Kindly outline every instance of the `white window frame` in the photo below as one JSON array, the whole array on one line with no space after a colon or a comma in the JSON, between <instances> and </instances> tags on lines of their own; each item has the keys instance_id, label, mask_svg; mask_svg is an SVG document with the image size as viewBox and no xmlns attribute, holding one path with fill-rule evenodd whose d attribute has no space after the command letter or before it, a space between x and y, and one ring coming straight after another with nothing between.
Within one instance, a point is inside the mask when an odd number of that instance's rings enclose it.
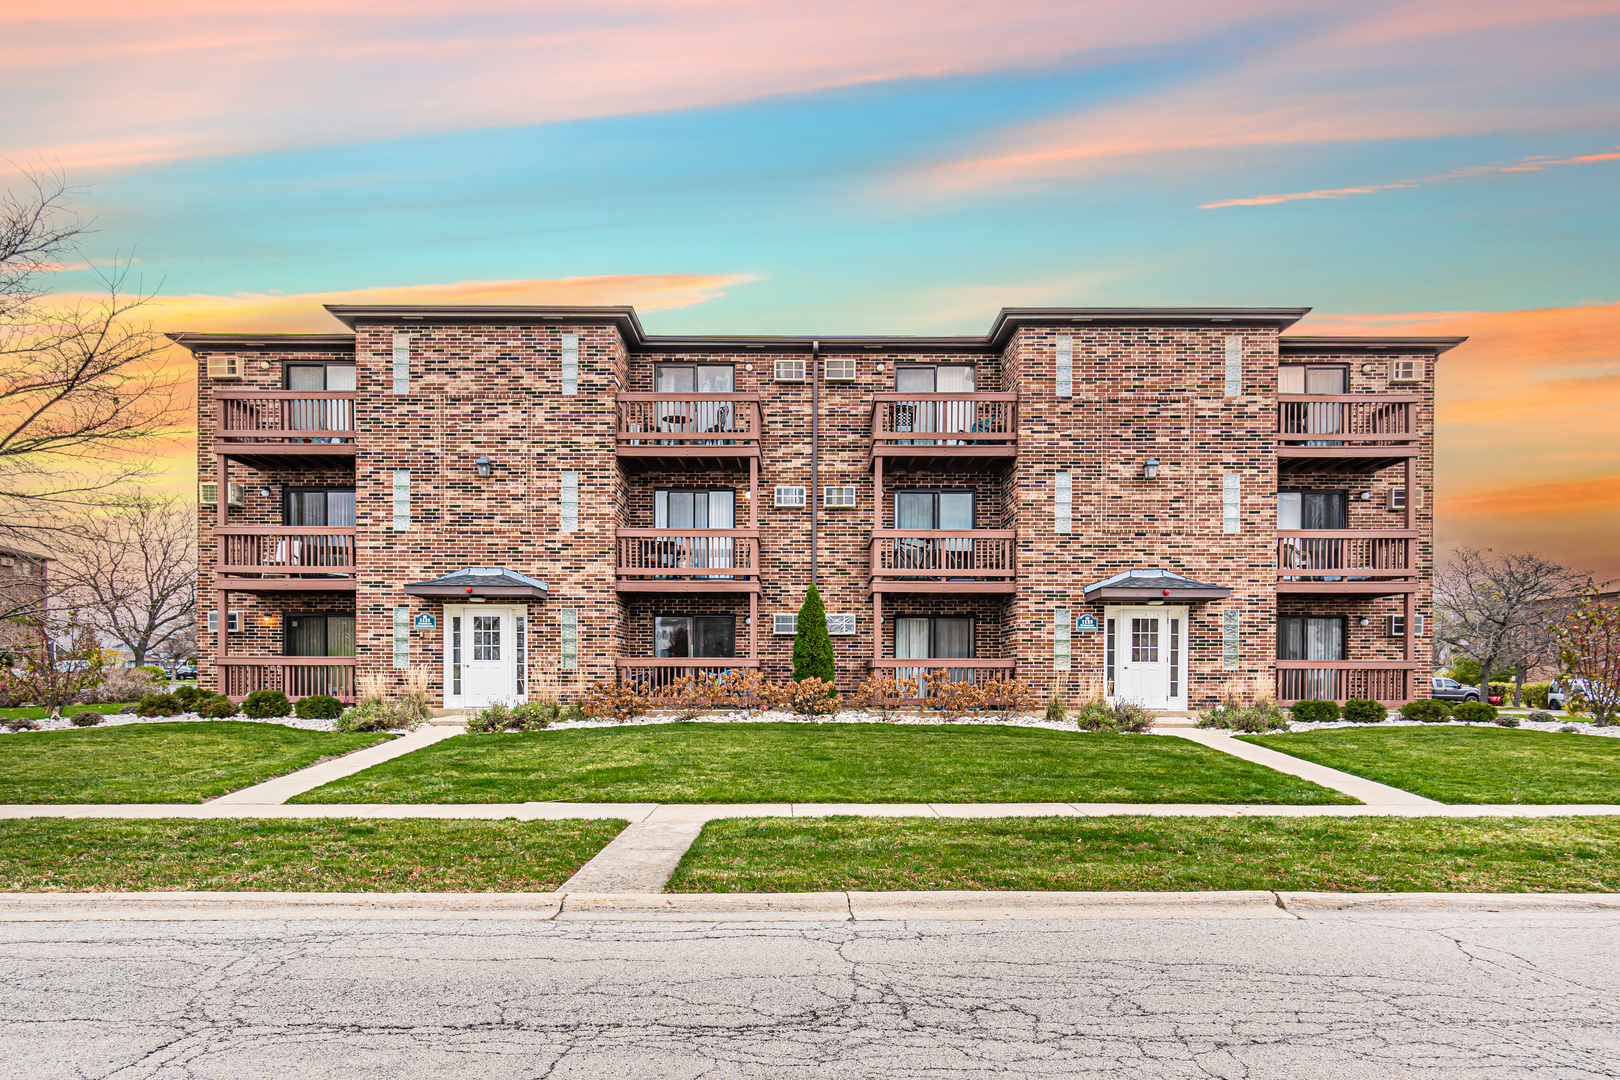
<instances>
[{"instance_id":1,"label":"white window frame","mask_svg":"<svg viewBox=\"0 0 1620 1080\"><path fill-rule=\"evenodd\" d=\"M847 509L854 508L857 504L856 485L824 485L823 490L823 507L830 509Z\"/></svg>"},{"instance_id":2,"label":"white window frame","mask_svg":"<svg viewBox=\"0 0 1620 1080\"><path fill-rule=\"evenodd\" d=\"M774 613L772 617L772 632L774 636L796 636L797 630L797 613Z\"/></svg>"},{"instance_id":3,"label":"white window frame","mask_svg":"<svg viewBox=\"0 0 1620 1080\"><path fill-rule=\"evenodd\" d=\"M774 506L780 508L804 508L806 504L806 488L801 485L779 485L774 487Z\"/></svg>"},{"instance_id":4,"label":"white window frame","mask_svg":"<svg viewBox=\"0 0 1620 1080\"><path fill-rule=\"evenodd\" d=\"M829 636L853 636L857 634L858 618L854 613L842 613L838 614L828 613L826 617Z\"/></svg>"}]
</instances>

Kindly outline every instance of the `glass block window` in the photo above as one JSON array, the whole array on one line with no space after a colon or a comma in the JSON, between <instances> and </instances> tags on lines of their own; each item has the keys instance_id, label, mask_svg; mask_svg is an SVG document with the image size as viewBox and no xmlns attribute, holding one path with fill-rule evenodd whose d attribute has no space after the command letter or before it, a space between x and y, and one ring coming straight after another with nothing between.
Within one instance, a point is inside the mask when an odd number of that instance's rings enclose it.
<instances>
[{"instance_id":1,"label":"glass block window","mask_svg":"<svg viewBox=\"0 0 1620 1080\"><path fill-rule=\"evenodd\" d=\"M1230 534L1241 532L1241 477L1235 473L1223 474L1222 499L1222 532Z\"/></svg>"},{"instance_id":2,"label":"glass block window","mask_svg":"<svg viewBox=\"0 0 1620 1080\"><path fill-rule=\"evenodd\" d=\"M409 667L410 625L410 608L406 606L396 606L394 610L393 623L393 669L404 670Z\"/></svg>"},{"instance_id":3,"label":"glass block window","mask_svg":"<svg viewBox=\"0 0 1620 1080\"><path fill-rule=\"evenodd\" d=\"M1224 394L1229 397L1242 395L1243 389L1243 338L1238 336L1230 336L1225 339L1225 381Z\"/></svg>"},{"instance_id":4,"label":"glass block window","mask_svg":"<svg viewBox=\"0 0 1620 1080\"><path fill-rule=\"evenodd\" d=\"M1062 471L1054 475L1054 498L1055 532L1061 535L1069 535L1072 529L1072 476L1070 472Z\"/></svg>"},{"instance_id":5,"label":"glass block window","mask_svg":"<svg viewBox=\"0 0 1620 1080\"><path fill-rule=\"evenodd\" d=\"M1054 610L1054 636L1053 665L1054 671L1065 672L1071 670L1071 642L1072 626L1069 607L1059 607Z\"/></svg>"},{"instance_id":6,"label":"glass block window","mask_svg":"<svg viewBox=\"0 0 1620 1080\"><path fill-rule=\"evenodd\" d=\"M561 338L561 370L562 392L563 396L577 396L578 389L579 335L575 333L564 333Z\"/></svg>"},{"instance_id":7,"label":"glass block window","mask_svg":"<svg viewBox=\"0 0 1620 1080\"><path fill-rule=\"evenodd\" d=\"M1224 611L1222 615L1222 670L1234 671L1239 669L1239 616L1237 611Z\"/></svg>"},{"instance_id":8,"label":"glass block window","mask_svg":"<svg viewBox=\"0 0 1620 1080\"><path fill-rule=\"evenodd\" d=\"M393 336L392 359L392 389L395 394L407 394L410 388L410 334L396 332Z\"/></svg>"},{"instance_id":9,"label":"glass block window","mask_svg":"<svg viewBox=\"0 0 1620 1080\"><path fill-rule=\"evenodd\" d=\"M572 533L579 530L579 476L577 472L568 471L560 473L560 493L559 530L564 533Z\"/></svg>"},{"instance_id":10,"label":"glass block window","mask_svg":"<svg viewBox=\"0 0 1620 1080\"><path fill-rule=\"evenodd\" d=\"M1073 394L1073 337L1069 335L1059 335L1056 339L1056 366L1055 393L1058 398L1071 398Z\"/></svg>"},{"instance_id":11,"label":"glass block window","mask_svg":"<svg viewBox=\"0 0 1620 1080\"><path fill-rule=\"evenodd\" d=\"M398 532L409 531L411 524L411 474L409 470L394 470L392 476L392 530Z\"/></svg>"},{"instance_id":12,"label":"glass block window","mask_svg":"<svg viewBox=\"0 0 1620 1080\"><path fill-rule=\"evenodd\" d=\"M572 608L559 609L559 669L565 671L576 671L578 667L578 609Z\"/></svg>"}]
</instances>

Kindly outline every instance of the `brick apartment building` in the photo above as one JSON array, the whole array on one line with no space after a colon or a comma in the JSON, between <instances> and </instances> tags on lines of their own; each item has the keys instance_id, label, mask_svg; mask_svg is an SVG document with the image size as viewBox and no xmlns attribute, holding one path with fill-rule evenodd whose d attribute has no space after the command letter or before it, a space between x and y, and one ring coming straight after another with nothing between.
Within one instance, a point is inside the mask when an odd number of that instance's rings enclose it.
<instances>
[{"instance_id":1,"label":"brick apartment building","mask_svg":"<svg viewBox=\"0 0 1620 1080\"><path fill-rule=\"evenodd\" d=\"M982 338L649 336L631 308L330 306L348 334L172 334L199 363L202 678L238 698L259 687L352 697L356 674L429 666L434 700L450 708L547 692L569 698L601 680L663 680L696 668L790 671L794 617L813 578L827 602L840 686L852 686L873 670L955 669L965 678L1009 674L1075 701L1104 693L1168 710L1197 709L1225 696L1402 700L1427 693L1431 588L1434 362L1462 339L1284 336L1307 309L1006 309Z\"/></svg>"}]
</instances>

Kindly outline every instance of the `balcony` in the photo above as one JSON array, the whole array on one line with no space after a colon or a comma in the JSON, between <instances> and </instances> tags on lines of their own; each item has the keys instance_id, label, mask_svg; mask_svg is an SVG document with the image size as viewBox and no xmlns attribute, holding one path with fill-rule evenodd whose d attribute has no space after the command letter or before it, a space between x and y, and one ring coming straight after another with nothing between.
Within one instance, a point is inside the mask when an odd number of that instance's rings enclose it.
<instances>
[{"instance_id":1,"label":"balcony","mask_svg":"<svg viewBox=\"0 0 1620 1080\"><path fill-rule=\"evenodd\" d=\"M875 530L871 542L870 588L873 592L896 593L1012 593L1016 591L1016 530Z\"/></svg>"},{"instance_id":2,"label":"balcony","mask_svg":"<svg viewBox=\"0 0 1620 1080\"><path fill-rule=\"evenodd\" d=\"M1416 422L1416 409L1422 398L1415 395L1371 395L1363 394L1313 395L1279 394L1278 401L1277 446L1280 473L1327 469L1369 473L1416 456L1421 448Z\"/></svg>"},{"instance_id":3,"label":"balcony","mask_svg":"<svg viewBox=\"0 0 1620 1080\"><path fill-rule=\"evenodd\" d=\"M710 394L626 393L617 395L617 454L628 468L669 468L699 470L734 467L749 459L759 459L762 424L760 397L757 393Z\"/></svg>"},{"instance_id":4,"label":"balcony","mask_svg":"<svg viewBox=\"0 0 1620 1080\"><path fill-rule=\"evenodd\" d=\"M346 703L354 702L356 657L227 656L217 659L220 691L233 700L240 701L253 691L263 689L283 691L290 699L320 694L328 694Z\"/></svg>"},{"instance_id":5,"label":"balcony","mask_svg":"<svg viewBox=\"0 0 1620 1080\"><path fill-rule=\"evenodd\" d=\"M759 589L759 534L757 530L636 529L618 529L616 536L617 558L616 578L618 592L701 593L734 592L758 593Z\"/></svg>"},{"instance_id":6,"label":"balcony","mask_svg":"<svg viewBox=\"0 0 1620 1080\"><path fill-rule=\"evenodd\" d=\"M1413 558L1419 531L1397 528L1393 530L1286 530L1277 532L1277 593L1306 593L1340 595L1391 595L1415 592L1416 571Z\"/></svg>"},{"instance_id":7,"label":"balcony","mask_svg":"<svg viewBox=\"0 0 1620 1080\"><path fill-rule=\"evenodd\" d=\"M760 667L758 658L729 657L669 658L655 657L620 657L615 660L620 685L633 686L645 692L668 686L683 677L695 678L707 675L732 677L744 670Z\"/></svg>"},{"instance_id":8,"label":"balcony","mask_svg":"<svg viewBox=\"0 0 1620 1080\"><path fill-rule=\"evenodd\" d=\"M1017 456L1016 393L967 393L949 394L881 393L873 395L872 456L897 464L920 463L943 464L947 458L956 466L995 466Z\"/></svg>"},{"instance_id":9,"label":"balcony","mask_svg":"<svg viewBox=\"0 0 1620 1080\"><path fill-rule=\"evenodd\" d=\"M356 530L352 525L336 527L239 525L214 528L219 540L216 587L244 592L355 592Z\"/></svg>"},{"instance_id":10,"label":"balcony","mask_svg":"<svg viewBox=\"0 0 1620 1080\"><path fill-rule=\"evenodd\" d=\"M355 391L307 391L244 389L216 389L217 419L213 451L260 470L279 468L331 468L339 458L352 462L356 452Z\"/></svg>"},{"instance_id":11,"label":"balcony","mask_svg":"<svg viewBox=\"0 0 1620 1080\"><path fill-rule=\"evenodd\" d=\"M1357 660L1335 661L1307 660L1292 661L1276 660L1277 701L1284 706L1304 700L1332 700L1341 703L1353 698L1374 700L1387 705L1403 704L1412 698L1412 673L1418 666L1415 662L1403 660Z\"/></svg>"}]
</instances>

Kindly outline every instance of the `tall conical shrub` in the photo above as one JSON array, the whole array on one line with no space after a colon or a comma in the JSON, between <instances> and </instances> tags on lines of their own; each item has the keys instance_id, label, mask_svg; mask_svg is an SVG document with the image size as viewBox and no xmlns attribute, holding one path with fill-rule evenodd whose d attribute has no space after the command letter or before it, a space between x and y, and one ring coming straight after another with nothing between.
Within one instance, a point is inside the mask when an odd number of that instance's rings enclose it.
<instances>
[{"instance_id":1,"label":"tall conical shrub","mask_svg":"<svg viewBox=\"0 0 1620 1080\"><path fill-rule=\"evenodd\" d=\"M793 680L797 681L813 677L829 682L835 681L835 667L824 605L816 586L812 582L798 616L793 652L794 666Z\"/></svg>"}]
</instances>

